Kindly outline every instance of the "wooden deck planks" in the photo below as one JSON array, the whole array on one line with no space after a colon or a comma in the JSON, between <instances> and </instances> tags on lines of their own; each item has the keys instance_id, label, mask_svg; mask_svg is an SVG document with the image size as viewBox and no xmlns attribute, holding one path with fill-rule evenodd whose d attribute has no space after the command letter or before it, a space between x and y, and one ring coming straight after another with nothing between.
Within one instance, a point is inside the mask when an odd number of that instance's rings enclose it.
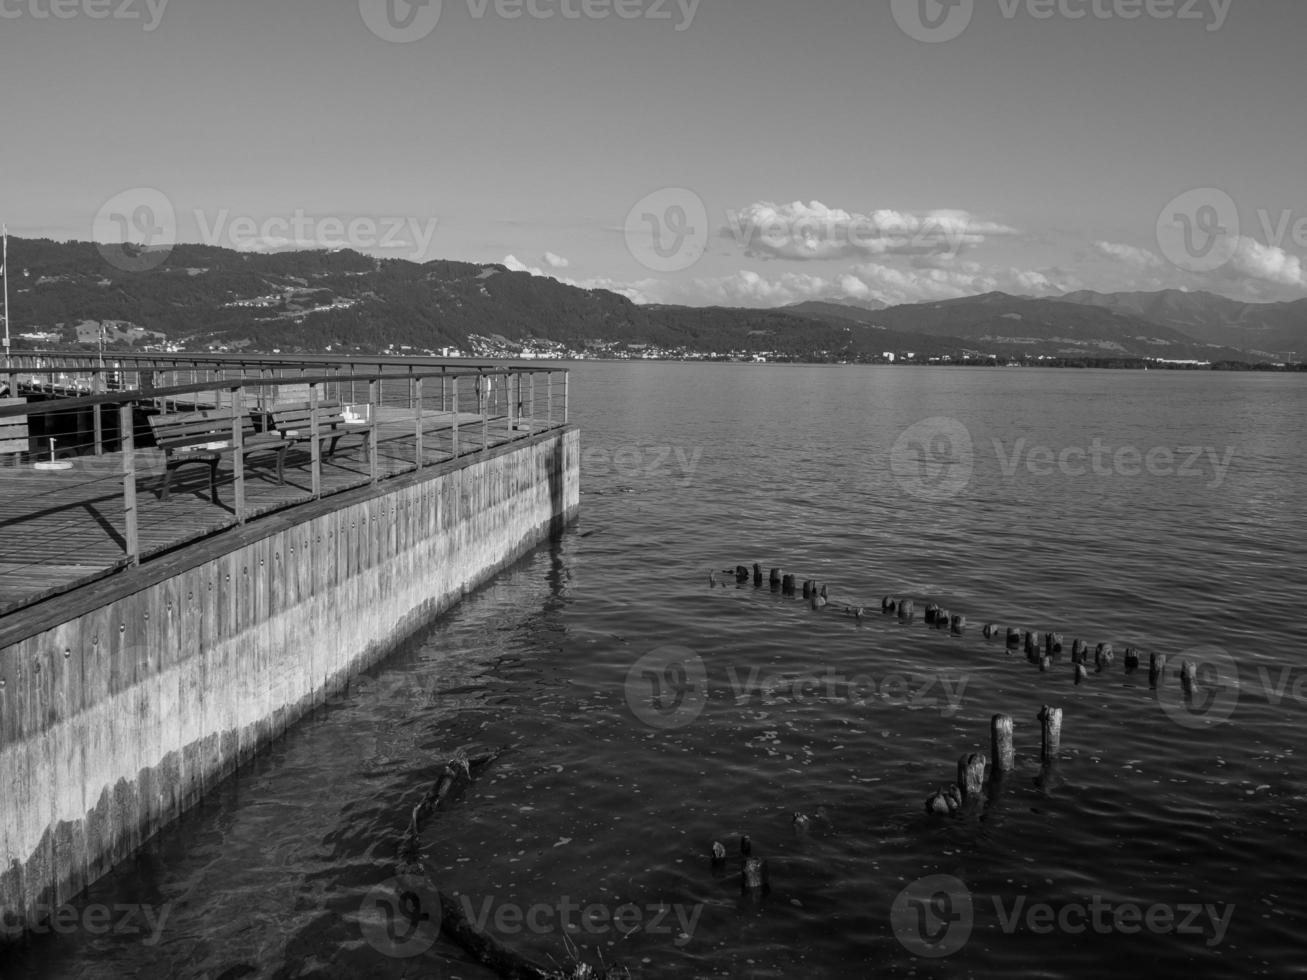
<instances>
[{"instance_id":1,"label":"wooden deck planks","mask_svg":"<svg viewBox=\"0 0 1307 980\"><path fill-rule=\"evenodd\" d=\"M38 472L29 465L0 465L0 616L113 572L126 562L121 455L116 453L75 458L72 471ZM144 448L133 455L137 471L138 533L142 558L156 556L236 524L233 459L224 459L219 468L218 505L209 500L207 466L184 467L175 472L169 501L158 500L164 470L162 451ZM311 454L308 442L291 448L286 458L284 487L277 484L274 465L258 456L247 457L245 468L246 521L312 500ZM414 469L416 421L412 414L384 408L378 415L377 476L382 479ZM320 465L323 496L368 483L372 474L361 445L343 445ZM425 412L423 420L423 466L433 465L451 458L453 413ZM461 456L476 453L486 446L481 416L461 412L458 419ZM526 435L525 431L510 431L508 418L490 419L488 445L495 446Z\"/></svg>"}]
</instances>

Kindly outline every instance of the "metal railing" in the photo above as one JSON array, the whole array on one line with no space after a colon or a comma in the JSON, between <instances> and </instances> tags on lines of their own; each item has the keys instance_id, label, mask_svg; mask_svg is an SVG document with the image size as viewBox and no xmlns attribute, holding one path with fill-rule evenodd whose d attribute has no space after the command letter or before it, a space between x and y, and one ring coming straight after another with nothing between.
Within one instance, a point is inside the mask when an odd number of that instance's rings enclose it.
<instances>
[{"instance_id":1,"label":"metal railing","mask_svg":"<svg viewBox=\"0 0 1307 980\"><path fill-rule=\"evenodd\" d=\"M14 555L32 555L31 567L86 565L84 536L107 535L122 546L108 566L137 565L143 556L204 533L210 533L286 507L504 445L567 424L569 417L568 373L558 369L408 365L403 371L335 371L307 374L298 368L280 376L216 377L226 366L195 364L183 369L207 374L194 383L120 389L122 366L46 366L42 379L25 363L16 373L15 394L44 399L0 406L0 420L27 419L30 451L0 458L0 564L8 560L8 584L0 566L0 600L14 583ZM162 501L145 492L147 479L165 477L169 459L153 443L150 416L203 410L222 422L218 489L232 487L232 503L199 504L200 493ZM308 432L283 433L287 479L282 485L267 477L268 466L246 461L242 434L253 426L264 446L273 441L277 406L308 410ZM342 448L323 458L323 403L340 402L351 431L366 434L365 463L359 464L356 450ZM263 476L252 495L247 476ZM114 515L112 499L121 499L121 515Z\"/></svg>"}]
</instances>

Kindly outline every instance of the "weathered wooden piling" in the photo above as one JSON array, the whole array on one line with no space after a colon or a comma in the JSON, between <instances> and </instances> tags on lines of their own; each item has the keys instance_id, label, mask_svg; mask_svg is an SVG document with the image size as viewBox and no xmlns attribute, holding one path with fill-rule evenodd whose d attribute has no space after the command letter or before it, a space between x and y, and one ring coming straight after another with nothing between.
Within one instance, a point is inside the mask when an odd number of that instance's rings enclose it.
<instances>
[{"instance_id":1,"label":"weathered wooden piling","mask_svg":"<svg viewBox=\"0 0 1307 980\"><path fill-rule=\"evenodd\" d=\"M1167 658L1165 654L1157 653L1150 654L1149 679L1149 684L1151 688L1157 688L1159 681L1164 674Z\"/></svg>"},{"instance_id":2,"label":"weathered wooden piling","mask_svg":"<svg viewBox=\"0 0 1307 980\"><path fill-rule=\"evenodd\" d=\"M779 568L772 568L770 571L770 585L772 590L775 591L782 587L783 570Z\"/></svg>"},{"instance_id":3,"label":"weathered wooden piling","mask_svg":"<svg viewBox=\"0 0 1307 980\"><path fill-rule=\"evenodd\" d=\"M949 611L945 609L938 609L936 613L935 620L933 624L936 629L948 629L951 621L951 615Z\"/></svg>"},{"instance_id":4,"label":"weathered wooden piling","mask_svg":"<svg viewBox=\"0 0 1307 980\"><path fill-rule=\"evenodd\" d=\"M1182 663L1180 673L1180 680L1181 686L1185 694L1191 697L1197 693L1198 689L1198 684L1196 674L1196 665L1191 661L1186 660Z\"/></svg>"},{"instance_id":5,"label":"weathered wooden piling","mask_svg":"<svg viewBox=\"0 0 1307 980\"><path fill-rule=\"evenodd\" d=\"M727 854L725 846L720 841L714 841L711 846L711 863L714 868L718 868L725 864Z\"/></svg>"},{"instance_id":6,"label":"weathered wooden piling","mask_svg":"<svg viewBox=\"0 0 1307 980\"><path fill-rule=\"evenodd\" d=\"M1095 656L1095 666L1097 672L1102 672L1114 662L1114 652L1111 644L1099 644Z\"/></svg>"},{"instance_id":7,"label":"weathered wooden piling","mask_svg":"<svg viewBox=\"0 0 1307 980\"><path fill-rule=\"evenodd\" d=\"M809 595L810 606L812 610L818 610L824 607L828 601L822 593L815 589Z\"/></svg>"},{"instance_id":8,"label":"weathered wooden piling","mask_svg":"<svg viewBox=\"0 0 1307 980\"><path fill-rule=\"evenodd\" d=\"M758 562L753 565L753 582L756 587L762 585L763 581L763 571L761 566Z\"/></svg>"},{"instance_id":9,"label":"weathered wooden piling","mask_svg":"<svg viewBox=\"0 0 1307 980\"><path fill-rule=\"evenodd\" d=\"M965 631L967 624L966 616L959 614L955 614L951 617L950 624L951 632L955 635L960 635Z\"/></svg>"},{"instance_id":10,"label":"weathered wooden piling","mask_svg":"<svg viewBox=\"0 0 1307 980\"><path fill-rule=\"evenodd\" d=\"M742 875L742 891L757 893L766 892L769 888L767 862L757 858L750 857L745 862Z\"/></svg>"},{"instance_id":11,"label":"weathered wooden piling","mask_svg":"<svg viewBox=\"0 0 1307 980\"><path fill-rule=\"evenodd\" d=\"M1059 633L1049 632L1045 634L1045 653L1050 657L1054 656L1061 653L1063 649L1063 636Z\"/></svg>"},{"instance_id":12,"label":"weathered wooden piling","mask_svg":"<svg viewBox=\"0 0 1307 980\"><path fill-rule=\"evenodd\" d=\"M992 639L1003 634L1004 631L1002 627L994 623L987 623L984 627L982 632L986 639Z\"/></svg>"},{"instance_id":13,"label":"weathered wooden piling","mask_svg":"<svg viewBox=\"0 0 1307 980\"><path fill-rule=\"evenodd\" d=\"M1026 654L1033 659L1039 652L1039 641L1036 633L1032 631L1026 631L1023 636L1024 648Z\"/></svg>"},{"instance_id":14,"label":"weathered wooden piling","mask_svg":"<svg viewBox=\"0 0 1307 980\"><path fill-rule=\"evenodd\" d=\"M1088 674L1086 666L1083 662L1076 662L1073 667L1075 684L1078 685L1087 679Z\"/></svg>"},{"instance_id":15,"label":"weathered wooden piling","mask_svg":"<svg viewBox=\"0 0 1307 980\"><path fill-rule=\"evenodd\" d=\"M1060 739L1062 727L1063 715L1062 709L1043 705L1036 718L1041 724L1041 760L1045 765L1056 761L1060 748Z\"/></svg>"},{"instance_id":16,"label":"weathered wooden piling","mask_svg":"<svg viewBox=\"0 0 1307 980\"><path fill-rule=\"evenodd\" d=\"M898 607L898 614L900 622L912 622L914 618L914 604L912 600L908 599L904 599L899 602Z\"/></svg>"},{"instance_id":17,"label":"weathered wooden piling","mask_svg":"<svg viewBox=\"0 0 1307 980\"><path fill-rule=\"evenodd\" d=\"M882 613L887 614L892 614L896 612L898 603L894 597L888 595L883 597L882 602Z\"/></svg>"},{"instance_id":18,"label":"weathered wooden piling","mask_svg":"<svg viewBox=\"0 0 1307 980\"><path fill-rule=\"evenodd\" d=\"M1084 662L1087 656L1089 648L1087 642L1080 639L1073 640L1071 657L1073 663L1080 663Z\"/></svg>"},{"instance_id":19,"label":"weathered wooden piling","mask_svg":"<svg viewBox=\"0 0 1307 980\"><path fill-rule=\"evenodd\" d=\"M1041 672L1048 672L1051 668L1052 662L1052 658L1045 654L1039 658L1038 666Z\"/></svg>"},{"instance_id":20,"label":"weathered wooden piling","mask_svg":"<svg viewBox=\"0 0 1307 980\"><path fill-rule=\"evenodd\" d=\"M1006 642L1008 647L1012 648L1016 648L1020 647L1022 638L1022 631L1016 628L1008 628L1006 634Z\"/></svg>"},{"instance_id":21,"label":"weathered wooden piling","mask_svg":"<svg viewBox=\"0 0 1307 980\"><path fill-rule=\"evenodd\" d=\"M1133 672L1139 668L1140 664L1140 654L1136 647L1127 647L1124 653L1124 666L1127 673Z\"/></svg>"},{"instance_id":22,"label":"weathered wooden piling","mask_svg":"<svg viewBox=\"0 0 1307 980\"><path fill-rule=\"evenodd\" d=\"M792 595L796 592L796 577L792 574L784 574L782 581L782 588L783 594Z\"/></svg>"},{"instance_id":23,"label":"weathered wooden piling","mask_svg":"<svg viewBox=\"0 0 1307 980\"><path fill-rule=\"evenodd\" d=\"M746 582L750 577L750 571L746 565L737 565L735 571L737 582Z\"/></svg>"},{"instance_id":24,"label":"weathered wooden piling","mask_svg":"<svg viewBox=\"0 0 1307 980\"><path fill-rule=\"evenodd\" d=\"M986 756L982 753L970 753L960 757L958 762L957 779L958 788L961 793L964 804L980 800L983 795L984 778L987 761Z\"/></svg>"},{"instance_id":25,"label":"weathered wooden piling","mask_svg":"<svg viewBox=\"0 0 1307 980\"><path fill-rule=\"evenodd\" d=\"M995 714L991 720L991 753L993 760L991 778L996 779L1013 770L1015 757L1014 746L1014 720L1009 714Z\"/></svg>"},{"instance_id":26,"label":"weathered wooden piling","mask_svg":"<svg viewBox=\"0 0 1307 980\"><path fill-rule=\"evenodd\" d=\"M809 599L812 595L814 583L812 580L804 580L802 588L802 595L804 599Z\"/></svg>"},{"instance_id":27,"label":"weathered wooden piling","mask_svg":"<svg viewBox=\"0 0 1307 980\"><path fill-rule=\"evenodd\" d=\"M934 625L941 610L939 605L933 602L926 605L924 613L924 622L928 625Z\"/></svg>"}]
</instances>

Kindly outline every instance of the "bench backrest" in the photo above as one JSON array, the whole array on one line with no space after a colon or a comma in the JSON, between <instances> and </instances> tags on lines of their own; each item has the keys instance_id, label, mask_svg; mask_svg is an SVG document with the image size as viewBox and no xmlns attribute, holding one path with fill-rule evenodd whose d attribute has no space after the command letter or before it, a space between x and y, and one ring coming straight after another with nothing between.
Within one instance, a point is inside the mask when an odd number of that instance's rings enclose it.
<instances>
[{"instance_id":1,"label":"bench backrest","mask_svg":"<svg viewBox=\"0 0 1307 980\"><path fill-rule=\"evenodd\" d=\"M228 409L156 415L148 419L158 448L175 449L220 442L230 443L233 435L232 417ZM253 436L256 431L252 417L247 414L241 416L241 430L244 439Z\"/></svg>"},{"instance_id":2,"label":"bench backrest","mask_svg":"<svg viewBox=\"0 0 1307 980\"><path fill-rule=\"evenodd\" d=\"M303 435L307 435L311 426L312 411L309 402L274 407L271 413L273 428L279 432L294 430ZM345 422L342 403L338 401L320 401L317 406L317 417L320 431L325 431L336 426L343 426Z\"/></svg>"}]
</instances>

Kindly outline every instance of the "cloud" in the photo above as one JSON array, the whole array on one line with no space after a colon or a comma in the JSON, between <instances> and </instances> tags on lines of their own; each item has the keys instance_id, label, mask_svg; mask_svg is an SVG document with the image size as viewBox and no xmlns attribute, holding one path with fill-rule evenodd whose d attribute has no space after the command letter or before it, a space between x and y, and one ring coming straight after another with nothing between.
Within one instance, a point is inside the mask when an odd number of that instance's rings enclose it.
<instances>
[{"instance_id":1,"label":"cloud","mask_svg":"<svg viewBox=\"0 0 1307 980\"><path fill-rule=\"evenodd\" d=\"M1290 254L1278 246L1265 245L1249 237L1242 236L1234 255L1225 271L1240 277L1286 286L1307 286L1301 259Z\"/></svg>"},{"instance_id":2,"label":"cloud","mask_svg":"<svg viewBox=\"0 0 1307 980\"><path fill-rule=\"evenodd\" d=\"M552 268L566 268L570 266L570 261L566 258L550 251L546 251L542 258L545 263Z\"/></svg>"},{"instance_id":3,"label":"cloud","mask_svg":"<svg viewBox=\"0 0 1307 980\"><path fill-rule=\"evenodd\" d=\"M647 279L633 282L593 280L568 283L585 288L601 288L616 292L640 304L658 303L697 306L711 305L768 308L815 300L835 302L876 300L890 305L947 299L999 290L1008 292L1039 295L1058 295L1082 287L1076 279L1054 270L1026 270L1011 268L991 268L967 262L950 267L900 268L875 262L865 263L829 277L793 271L766 276L748 268L726 276L680 280Z\"/></svg>"},{"instance_id":4,"label":"cloud","mask_svg":"<svg viewBox=\"0 0 1307 980\"><path fill-rule=\"evenodd\" d=\"M1125 263L1140 269L1157 269L1164 265L1163 260L1154 253L1149 250L1123 244L1101 241L1097 241L1091 244L1094 250L1105 256Z\"/></svg>"},{"instance_id":5,"label":"cloud","mask_svg":"<svg viewBox=\"0 0 1307 980\"><path fill-rule=\"evenodd\" d=\"M758 202L727 214L728 225L720 230L720 237L732 239L745 255L756 258L778 258L799 260L858 259L890 255L957 255L984 242L988 236L1016 235L1016 230L994 222L980 220L964 210L936 210L920 213L879 210L868 214L832 209L816 201L807 204L796 202L779 206L769 202Z\"/></svg>"}]
</instances>

